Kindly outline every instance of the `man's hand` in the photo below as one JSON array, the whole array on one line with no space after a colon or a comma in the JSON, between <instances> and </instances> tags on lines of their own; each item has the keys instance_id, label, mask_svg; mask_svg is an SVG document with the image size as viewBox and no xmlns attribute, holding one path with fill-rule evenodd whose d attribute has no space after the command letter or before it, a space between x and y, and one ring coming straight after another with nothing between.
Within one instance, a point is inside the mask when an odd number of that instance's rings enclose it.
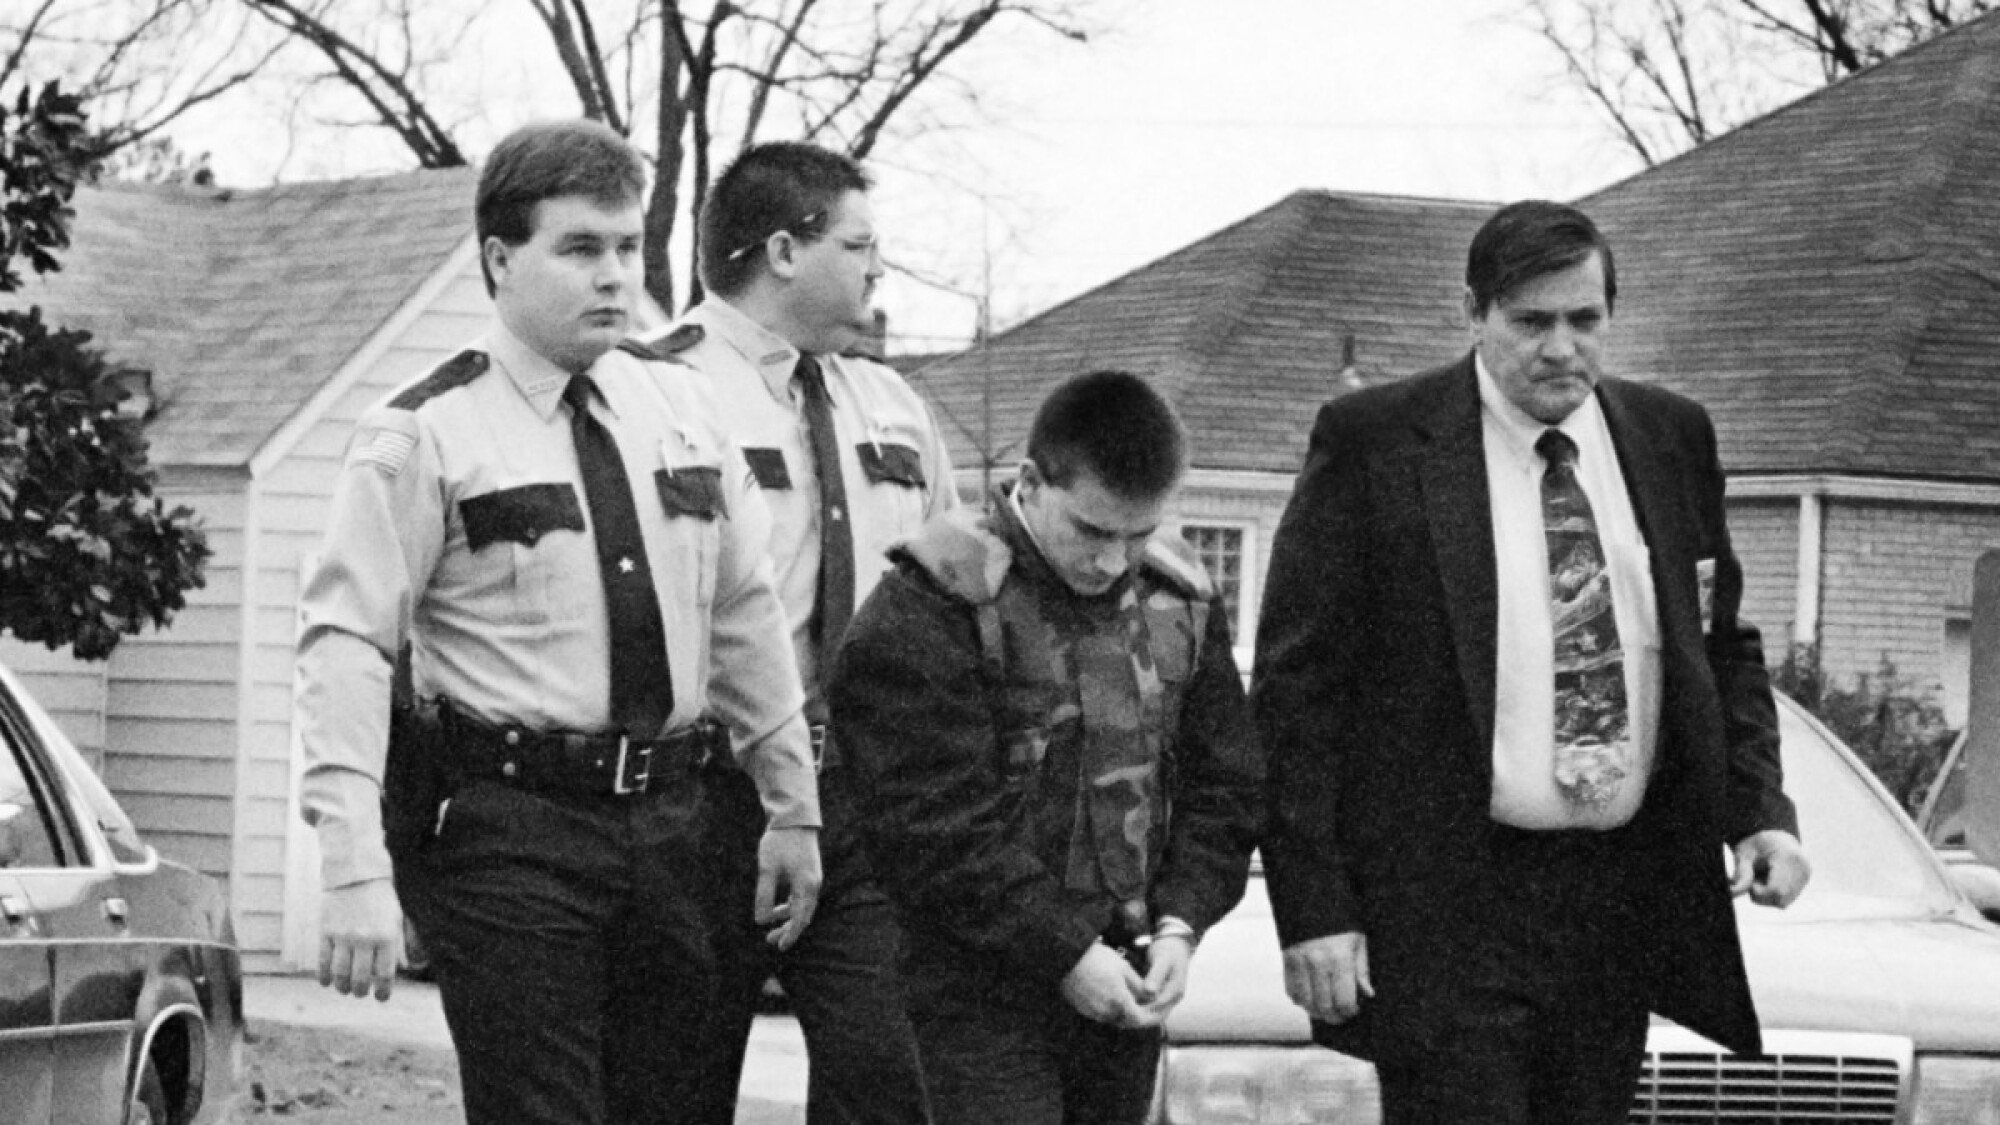
<instances>
[{"instance_id":1,"label":"man's hand","mask_svg":"<svg viewBox=\"0 0 2000 1125\"><path fill-rule=\"evenodd\" d=\"M337 992L362 997L372 990L379 1001L388 1000L403 951L402 911L390 879L374 879L325 891L322 901L319 982Z\"/></svg>"},{"instance_id":2,"label":"man's hand","mask_svg":"<svg viewBox=\"0 0 2000 1125\"><path fill-rule=\"evenodd\" d=\"M778 950L787 950L798 940L815 912L822 881L817 828L769 828L763 835L759 849L759 867L755 903L756 922L772 927L765 939ZM787 899L781 904L776 901L781 888Z\"/></svg>"},{"instance_id":3,"label":"man's hand","mask_svg":"<svg viewBox=\"0 0 2000 1125\"><path fill-rule=\"evenodd\" d=\"M1359 1013L1362 997L1373 997L1365 935L1358 932L1346 932L1317 938L1288 947L1283 952L1286 988L1289 998L1316 1019L1332 1025L1344 1022Z\"/></svg>"},{"instance_id":4,"label":"man's hand","mask_svg":"<svg viewBox=\"0 0 2000 1125\"><path fill-rule=\"evenodd\" d=\"M1799 896L1811 878L1810 865L1799 841L1789 832L1773 829L1756 833L1736 843L1734 873L1731 889L1732 896L1748 892L1753 902L1761 905L1782 908L1789 906Z\"/></svg>"},{"instance_id":5,"label":"man's hand","mask_svg":"<svg viewBox=\"0 0 2000 1125\"><path fill-rule=\"evenodd\" d=\"M1151 996L1148 1006L1163 1022L1185 995L1194 943L1186 937L1177 936L1155 937L1147 948L1148 970L1143 986Z\"/></svg>"},{"instance_id":6,"label":"man's hand","mask_svg":"<svg viewBox=\"0 0 2000 1125\"><path fill-rule=\"evenodd\" d=\"M1157 1013L1147 1006L1153 997L1146 984L1124 958L1107 946L1100 943L1092 945L1061 982L1061 995L1076 1011L1091 1020L1120 1028L1135 1029L1157 1026L1164 1018L1164 1012Z\"/></svg>"}]
</instances>

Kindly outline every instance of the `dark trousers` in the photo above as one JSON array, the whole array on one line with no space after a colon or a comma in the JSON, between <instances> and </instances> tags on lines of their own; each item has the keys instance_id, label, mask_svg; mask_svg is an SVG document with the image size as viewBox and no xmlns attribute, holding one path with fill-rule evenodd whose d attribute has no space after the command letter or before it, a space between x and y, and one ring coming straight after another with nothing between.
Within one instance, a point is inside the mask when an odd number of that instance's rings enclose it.
<instances>
[{"instance_id":1,"label":"dark trousers","mask_svg":"<svg viewBox=\"0 0 2000 1125\"><path fill-rule=\"evenodd\" d=\"M395 875L399 897L430 950L457 1055L468 1125L618 1125L673 1122L674 1076L660 1064L699 1021L714 987L714 964L702 916L704 867L698 852L699 789L682 777L637 798L544 797L490 782L473 782L452 797L435 838L398 850Z\"/></svg>"},{"instance_id":2,"label":"dark trousers","mask_svg":"<svg viewBox=\"0 0 2000 1125\"><path fill-rule=\"evenodd\" d=\"M734 769L704 773L711 816L708 849L725 875L716 881L711 916L721 984L694 1055L676 1064L689 1078L677 1120L687 1125L729 1125L734 1121L742 1066L759 993L767 979L776 976L804 1033L809 1061L806 1119L808 1125L925 1125L931 1120L899 975L900 931L887 901L868 879L847 824L850 801L836 776L821 778L823 891L816 915L795 946L782 954L770 947L753 917L757 847L765 824L761 806L749 779Z\"/></svg>"},{"instance_id":3,"label":"dark trousers","mask_svg":"<svg viewBox=\"0 0 2000 1125\"><path fill-rule=\"evenodd\" d=\"M1031 996L981 973L930 963L912 964L908 981L911 1016L937 1125L1141 1125L1149 1118L1162 1042L1158 1030L1126 1031L1090 1020L1076 1012L1053 987Z\"/></svg>"},{"instance_id":4,"label":"dark trousers","mask_svg":"<svg viewBox=\"0 0 2000 1125\"><path fill-rule=\"evenodd\" d=\"M1633 967L1627 954L1618 857L1624 833L1533 833L1496 829L1492 893L1484 900L1493 917L1481 920L1482 932L1463 967L1463 984L1443 1033L1424 1057L1379 1066L1385 1125L1615 1125L1627 1121L1644 1055L1649 1012L1629 987Z\"/></svg>"}]
</instances>

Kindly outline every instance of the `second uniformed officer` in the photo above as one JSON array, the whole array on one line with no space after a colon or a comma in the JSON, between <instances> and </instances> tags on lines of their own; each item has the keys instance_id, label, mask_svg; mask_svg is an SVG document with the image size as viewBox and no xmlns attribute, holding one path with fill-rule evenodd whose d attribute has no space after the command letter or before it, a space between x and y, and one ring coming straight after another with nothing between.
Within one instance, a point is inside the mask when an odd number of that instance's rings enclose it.
<instances>
[{"instance_id":1,"label":"second uniformed officer","mask_svg":"<svg viewBox=\"0 0 2000 1125\"><path fill-rule=\"evenodd\" d=\"M907 932L909 1005L939 1125L1138 1125L1150 1109L1163 1020L1181 997L1194 941L1241 897L1261 820L1263 771L1220 600L1190 548L1160 526L1185 464L1180 424L1165 401L1138 376L1102 371L1060 385L1036 413L1017 482L996 494L990 516L945 515L897 552L900 562L855 616L827 687L839 737L865 793L860 823L869 854Z\"/></svg>"},{"instance_id":2,"label":"second uniformed officer","mask_svg":"<svg viewBox=\"0 0 2000 1125\"><path fill-rule=\"evenodd\" d=\"M709 712L725 719L770 819L761 850L760 912L789 943L810 920L819 881L817 800L788 628L756 535L758 499L697 378L617 347L640 283L643 170L635 151L603 125L572 122L525 127L495 146L477 186L476 231L498 319L482 341L363 415L338 479L324 555L306 588L299 715L307 764L302 801L324 852L322 981L346 993L388 995L406 906L433 954L471 1122L600 1125L670 1120L673 1077L662 1064L713 994L713 956L701 914L708 863L700 851L697 770L710 748L696 721ZM391 660L407 640L418 704L389 730Z\"/></svg>"},{"instance_id":3,"label":"second uniformed officer","mask_svg":"<svg viewBox=\"0 0 2000 1125\"><path fill-rule=\"evenodd\" d=\"M922 400L892 368L847 353L873 325L870 296L883 268L863 170L847 157L806 143L778 142L748 148L711 186L702 215L702 266L710 295L658 343L708 376L727 426L750 464L771 517L769 550L780 595L787 609L821 759L825 887L814 924L793 948L773 956L753 922L747 866L765 817L741 775L711 770L713 826L724 862L739 866L736 888L717 905L719 941L737 980L719 996L685 1108L688 1123L729 1125L734 1109L756 988L775 971L802 1025L810 1057L806 1120L811 1125L853 1122L920 1125L928 1119L915 1049L894 970L898 939L893 917L854 846L846 771L840 764L838 731L828 735L820 679L856 605L888 569L887 549L957 503L946 448Z\"/></svg>"}]
</instances>

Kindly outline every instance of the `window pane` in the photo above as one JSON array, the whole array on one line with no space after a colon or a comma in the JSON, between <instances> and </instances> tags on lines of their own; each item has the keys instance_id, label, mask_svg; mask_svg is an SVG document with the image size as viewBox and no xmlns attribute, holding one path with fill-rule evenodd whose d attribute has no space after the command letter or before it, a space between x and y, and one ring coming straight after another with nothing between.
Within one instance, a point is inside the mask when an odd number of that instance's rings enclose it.
<instances>
[{"instance_id":1,"label":"window pane","mask_svg":"<svg viewBox=\"0 0 2000 1125\"><path fill-rule=\"evenodd\" d=\"M1182 537L1195 551L1223 596L1232 634L1240 633L1239 599L1241 595L1244 533L1242 528L1194 524L1182 526Z\"/></svg>"},{"instance_id":2,"label":"window pane","mask_svg":"<svg viewBox=\"0 0 2000 1125\"><path fill-rule=\"evenodd\" d=\"M53 837L18 755L18 749L9 742L0 753L0 868L39 868L59 866ZM0 728L0 738L4 738L4 728Z\"/></svg>"}]
</instances>

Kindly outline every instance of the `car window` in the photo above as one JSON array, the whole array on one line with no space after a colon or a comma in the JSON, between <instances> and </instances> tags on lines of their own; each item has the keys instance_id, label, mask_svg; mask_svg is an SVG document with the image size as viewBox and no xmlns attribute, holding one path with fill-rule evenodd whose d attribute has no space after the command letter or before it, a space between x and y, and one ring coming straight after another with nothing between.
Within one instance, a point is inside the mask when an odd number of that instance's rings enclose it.
<instances>
[{"instance_id":1,"label":"car window","mask_svg":"<svg viewBox=\"0 0 2000 1125\"><path fill-rule=\"evenodd\" d=\"M12 692L12 699L48 756L67 782L71 794L81 805L80 811L96 824L116 863L130 865L148 863L152 857L135 827L97 775L77 752L54 721L31 695L18 688Z\"/></svg>"},{"instance_id":2,"label":"car window","mask_svg":"<svg viewBox=\"0 0 2000 1125\"><path fill-rule=\"evenodd\" d=\"M4 725L0 725L0 739L7 743L0 755L0 868L38 868L60 866L60 861L54 835L21 756L21 750L7 733Z\"/></svg>"},{"instance_id":3,"label":"car window","mask_svg":"<svg viewBox=\"0 0 2000 1125\"><path fill-rule=\"evenodd\" d=\"M1799 809L1801 837L1812 867L1812 879L1795 909L1801 914L1928 913L1949 908L1954 899L1926 844L1898 809L1866 778L1864 766L1830 742L1817 726L1803 717L1788 700L1780 705L1785 788Z\"/></svg>"}]
</instances>

